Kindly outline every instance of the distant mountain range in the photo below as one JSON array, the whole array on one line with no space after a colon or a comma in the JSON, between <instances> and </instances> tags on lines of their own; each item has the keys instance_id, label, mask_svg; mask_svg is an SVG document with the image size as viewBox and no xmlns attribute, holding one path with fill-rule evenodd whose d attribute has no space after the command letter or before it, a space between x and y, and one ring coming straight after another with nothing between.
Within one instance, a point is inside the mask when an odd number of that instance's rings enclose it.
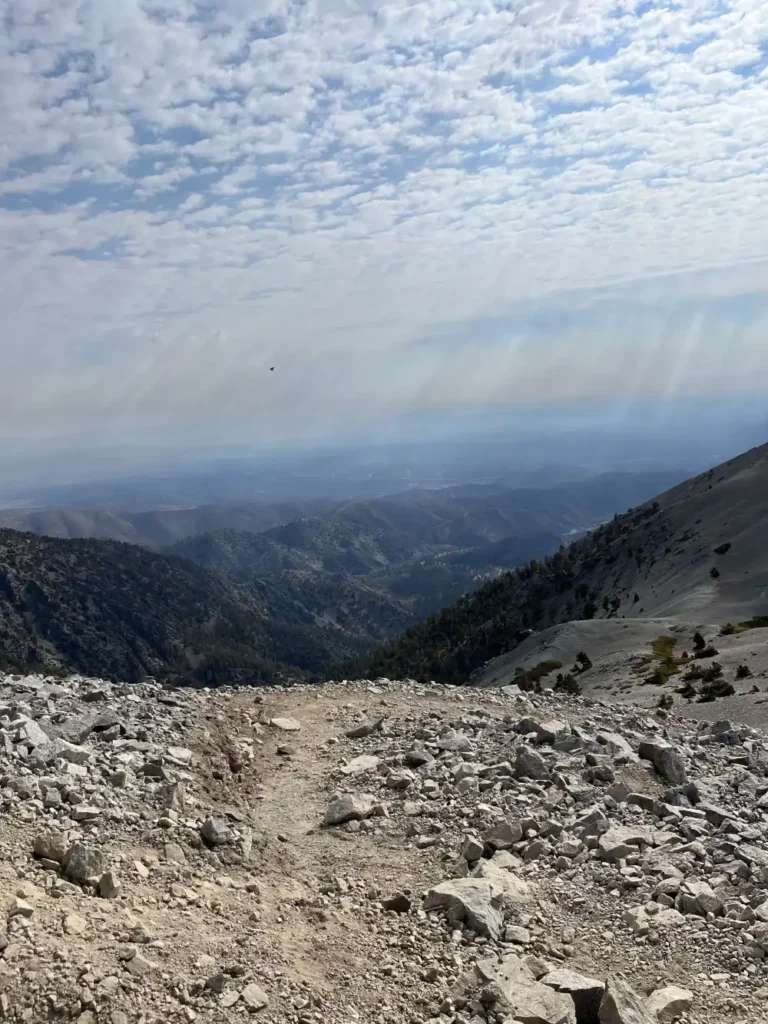
<instances>
[{"instance_id":1,"label":"distant mountain range","mask_svg":"<svg viewBox=\"0 0 768 1024\"><path fill-rule=\"evenodd\" d=\"M557 550L567 532L582 531L630 503L647 498L669 474L608 474L588 481L544 489L501 489L491 486L472 486L436 491L412 491L381 499L348 503L323 516L299 520L256 534L235 530L214 531L186 539L166 549L226 577L249 600L256 600L275 621L311 625L322 632L324 642L312 669L325 668L333 650L360 651L399 632L502 571Z\"/></svg>"},{"instance_id":2,"label":"distant mountain range","mask_svg":"<svg viewBox=\"0 0 768 1024\"><path fill-rule=\"evenodd\" d=\"M401 678L405 675L448 682L463 682L494 659L509 652L533 632L576 619L666 617L735 624L768 614L768 550L764 542L768 513L768 445L764 445L697 476L605 524L565 548L494 579L407 631L404 635L339 668L341 674Z\"/></svg>"},{"instance_id":3,"label":"distant mountain range","mask_svg":"<svg viewBox=\"0 0 768 1024\"><path fill-rule=\"evenodd\" d=\"M303 502L260 503L254 502L230 505L205 505L189 508L134 512L126 510L75 508L59 508L32 510L0 510L0 525L41 535L71 539L91 538L116 540L159 549L191 535L219 529L238 529L253 532L260 532L301 517L320 515L335 508L338 503L326 498Z\"/></svg>"},{"instance_id":4,"label":"distant mountain range","mask_svg":"<svg viewBox=\"0 0 768 1024\"><path fill-rule=\"evenodd\" d=\"M536 489L510 489L473 485L436 491L415 490L385 498L347 503L324 515L300 519L260 532L256 538L237 537L235 531L214 531L179 542L168 550L213 568L249 573L263 570L310 569L361 575L418 557L428 557L495 545L510 539L549 535L553 544L569 533L586 531L615 513L646 499L659 489L679 480L678 474L657 473L607 473L586 481Z\"/></svg>"},{"instance_id":5,"label":"distant mountain range","mask_svg":"<svg viewBox=\"0 0 768 1024\"><path fill-rule=\"evenodd\" d=\"M258 681L282 673L324 673L335 663L361 654L514 565L555 552L564 537L587 530L620 509L643 500L669 480L667 473L630 474L618 473L544 489L517 489L474 485L435 492L414 490L390 497L342 504L323 502L261 506L212 506L180 512L138 513L115 520L110 513L34 513L37 528L125 530L127 523L146 543L157 545L192 524L244 523L251 527L208 530L170 545L161 553L114 541L60 539L0 530L0 667L66 666L88 674L134 679L146 673L205 682ZM300 516L278 526L272 523L298 512Z\"/></svg>"}]
</instances>

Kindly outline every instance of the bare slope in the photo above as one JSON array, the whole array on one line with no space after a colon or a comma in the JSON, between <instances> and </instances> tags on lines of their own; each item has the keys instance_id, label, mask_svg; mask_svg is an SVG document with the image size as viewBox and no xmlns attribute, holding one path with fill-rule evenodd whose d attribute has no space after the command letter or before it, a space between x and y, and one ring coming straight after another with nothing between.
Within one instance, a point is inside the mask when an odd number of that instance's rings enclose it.
<instances>
[{"instance_id":1,"label":"bare slope","mask_svg":"<svg viewBox=\"0 0 768 1024\"><path fill-rule=\"evenodd\" d=\"M412 672L419 678L461 683L488 661L513 649L529 632L574 619L672 617L682 621L737 622L768 611L768 550L764 542L768 508L768 446L762 446L692 479L608 523L554 555L501 576L359 662L341 668L348 674L397 676Z\"/></svg>"}]
</instances>

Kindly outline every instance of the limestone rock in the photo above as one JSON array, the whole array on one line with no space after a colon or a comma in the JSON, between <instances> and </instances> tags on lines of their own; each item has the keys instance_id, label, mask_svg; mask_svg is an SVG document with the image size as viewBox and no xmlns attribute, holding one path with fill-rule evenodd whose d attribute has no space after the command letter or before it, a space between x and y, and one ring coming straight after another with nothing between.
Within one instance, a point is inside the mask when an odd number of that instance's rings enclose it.
<instances>
[{"instance_id":1,"label":"limestone rock","mask_svg":"<svg viewBox=\"0 0 768 1024\"><path fill-rule=\"evenodd\" d=\"M376 803L375 797L369 794L344 794L331 802L326 812L323 823L327 827L340 825L347 822L364 820L370 816Z\"/></svg>"},{"instance_id":2,"label":"limestone rock","mask_svg":"<svg viewBox=\"0 0 768 1024\"><path fill-rule=\"evenodd\" d=\"M623 919L631 928L634 934L641 936L647 935L651 930L660 933L684 925L686 919L677 909L651 905L655 912L649 914L648 905L630 908L625 911Z\"/></svg>"},{"instance_id":3,"label":"limestone rock","mask_svg":"<svg viewBox=\"0 0 768 1024\"><path fill-rule=\"evenodd\" d=\"M525 961L515 954L507 954L498 965L495 961L482 961L476 965L476 970L483 982L482 999L484 1003L491 1003L495 1014L524 1024L576 1024L575 1004L570 995L538 981Z\"/></svg>"},{"instance_id":4,"label":"limestone rock","mask_svg":"<svg viewBox=\"0 0 768 1024\"><path fill-rule=\"evenodd\" d=\"M35 839L34 848L34 853L36 857L60 863L65 859L69 845L65 835L58 832L48 832L39 834Z\"/></svg>"},{"instance_id":5,"label":"limestone rock","mask_svg":"<svg viewBox=\"0 0 768 1024\"><path fill-rule=\"evenodd\" d=\"M64 918L63 926L65 934L76 936L82 935L86 931L88 924L87 920L79 914L71 913Z\"/></svg>"},{"instance_id":6,"label":"limestone rock","mask_svg":"<svg viewBox=\"0 0 768 1024\"><path fill-rule=\"evenodd\" d=\"M608 981L599 1011L599 1024L655 1024L655 1019L648 1010L646 1004L628 983L622 979L615 978Z\"/></svg>"},{"instance_id":7,"label":"limestone rock","mask_svg":"<svg viewBox=\"0 0 768 1024\"><path fill-rule=\"evenodd\" d=\"M62 862L65 874L74 881L81 883L91 878L100 877L104 870L104 858L101 851L78 842L73 844L67 852Z\"/></svg>"},{"instance_id":8,"label":"limestone rock","mask_svg":"<svg viewBox=\"0 0 768 1024\"><path fill-rule=\"evenodd\" d=\"M346 731L345 735L349 738L362 738L380 730L385 720L383 716L363 723Z\"/></svg>"},{"instance_id":9,"label":"limestone rock","mask_svg":"<svg viewBox=\"0 0 768 1024\"><path fill-rule=\"evenodd\" d=\"M119 895L121 887L119 879L115 871L109 870L102 875L99 881L98 891L100 896L107 899L111 899L115 898Z\"/></svg>"},{"instance_id":10,"label":"limestone rock","mask_svg":"<svg viewBox=\"0 0 768 1024\"><path fill-rule=\"evenodd\" d=\"M137 977L144 977L152 974L159 969L159 965L137 952L126 964L127 970L133 975Z\"/></svg>"},{"instance_id":11,"label":"limestone rock","mask_svg":"<svg viewBox=\"0 0 768 1024\"><path fill-rule=\"evenodd\" d=\"M521 841L523 833L521 822L507 819L503 819L492 826L483 834L483 839L486 844L493 849L507 849Z\"/></svg>"},{"instance_id":12,"label":"limestone rock","mask_svg":"<svg viewBox=\"0 0 768 1024\"><path fill-rule=\"evenodd\" d=\"M671 1024L691 1009L693 1000L693 993L686 989L675 986L666 986L653 992L647 1002L647 1007L651 1015L662 1024Z\"/></svg>"},{"instance_id":13,"label":"limestone rock","mask_svg":"<svg viewBox=\"0 0 768 1024\"><path fill-rule=\"evenodd\" d=\"M342 766L339 770L344 774L350 776L357 776L373 770L380 764L380 758L372 755L363 754L353 759L347 764Z\"/></svg>"},{"instance_id":14,"label":"limestone rock","mask_svg":"<svg viewBox=\"0 0 768 1024\"><path fill-rule=\"evenodd\" d=\"M601 859L612 861L623 859L637 850L643 844L647 845L651 844L651 835L644 829L625 826L613 826L600 836L598 842L598 848Z\"/></svg>"},{"instance_id":15,"label":"limestone rock","mask_svg":"<svg viewBox=\"0 0 768 1024\"><path fill-rule=\"evenodd\" d=\"M257 983L250 983L240 992L240 999L250 1011L257 1011L266 1007L269 1003L269 999L265 991Z\"/></svg>"},{"instance_id":16,"label":"limestone rock","mask_svg":"<svg viewBox=\"0 0 768 1024\"><path fill-rule=\"evenodd\" d=\"M287 732L298 732L301 728L301 723L296 719L292 717L276 717L270 719L269 724L280 731Z\"/></svg>"},{"instance_id":17,"label":"limestone rock","mask_svg":"<svg viewBox=\"0 0 768 1024\"><path fill-rule=\"evenodd\" d=\"M443 909L450 921L465 922L467 926L478 934L497 940L502 932L502 916L497 907L500 894L498 887L488 880L471 878L461 878L443 882L428 891L424 906L426 910Z\"/></svg>"},{"instance_id":18,"label":"limestone rock","mask_svg":"<svg viewBox=\"0 0 768 1024\"><path fill-rule=\"evenodd\" d=\"M568 969L556 969L541 978L541 983L557 990L569 994L574 1001L577 1024L592 1024L596 1021L605 989L603 981L589 977Z\"/></svg>"},{"instance_id":19,"label":"limestone rock","mask_svg":"<svg viewBox=\"0 0 768 1024\"><path fill-rule=\"evenodd\" d=\"M226 822L219 818L209 817L204 822L200 830L200 834L203 840L211 846L221 846L230 843L234 838L232 830Z\"/></svg>"},{"instance_id":20,"label":"limestone rock","mask_svg":"<svg viewBox=\"0 0 768 1024\"><path fill-rule=\"evenodd\" d=\"M540 754L525 746L520 746L517 750L515 762L515 774L520 778L529 778L542 780L550 778L550 773L545 760Z\"/></svg>"},{"instance_id":21,"label":"limestone rock","mask_svg":"<svg viewBox=\"0 0 768 1024\"><path fill-rule=\"evenodd\" d=\"M683 758L677 750L669 744L664 742L646 740L641 743L639 749L639 758L651 761L660 776L674 785L680 785L687 782L687 775Z\"/></svg>"},{"instance_id":22,"label":"limestone rock","mask_svg":"<svg viewBox=\"0 0 768 1024\"><path fill-rule=\"evenodd\" d=\"M471 877L487 880L496 886L501 894L501 899L505 906L511 906L528 901L531 897L531 888L528 882L514 873L514 869L523 865L514 857L512 865L507 866L497 853L492 859L479 861Z\"/></svg>"},{"instance_id":23,"label":"limestone rock","mask_svg":"<svg viewBox=\"0 0 768 1024\"><path fill-rule=\"evenodd\" d=\"M724 907L723 901L717 896L708 883L698 880L689 879L682 883L677 899L677 905L681 911L705 916L709 913L719 915L723 913Z\"/></svg>"}]
</instances>

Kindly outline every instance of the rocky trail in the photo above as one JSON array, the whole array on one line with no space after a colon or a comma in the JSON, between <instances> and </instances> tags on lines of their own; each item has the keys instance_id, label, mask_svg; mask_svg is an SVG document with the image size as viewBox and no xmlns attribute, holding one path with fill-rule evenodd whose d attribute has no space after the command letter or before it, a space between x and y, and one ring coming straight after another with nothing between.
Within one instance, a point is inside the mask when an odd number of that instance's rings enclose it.
<instances>
[{"instance_id":1,"label":"rocky trail","mask_svg":"<svg viewBox=\"0 0 768 1024\"><path fill-rule=\"evenodd\" d=\"M383 680L306 687L227 690L164 689L158 685L115 686L96 680L6 676L0 683L0 1009L5 1020L124 1024L245 1020L307 1024L513 1024L754 1024L768 1016L768 737L743 725L687 721L659 711L589 699L530 695L515 691L444 688Z\"/></svg>"}]
</instances>

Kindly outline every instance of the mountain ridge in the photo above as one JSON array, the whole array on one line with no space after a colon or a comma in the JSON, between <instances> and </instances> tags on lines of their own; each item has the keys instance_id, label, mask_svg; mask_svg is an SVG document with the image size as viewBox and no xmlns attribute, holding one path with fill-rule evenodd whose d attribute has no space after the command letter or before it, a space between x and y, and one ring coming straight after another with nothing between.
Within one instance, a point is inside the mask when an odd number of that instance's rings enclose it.
<instances>
[{"instance_id":1,"label":"mountain ridge","mask_svg":"<svg viewBox=\"0 0 768 1024\"><path fill-rule=\"evenodd\" d=\"M683 482L637 508L621 515L552 555L500 576L365 657L337 666L337 674L400 677L408 667L415 678L455 683L464 681L493 659L508 653L532 632L575 619L669 615L743 619L768 610L768 559L762 539L768 508L768 445L763 445Z\"/></svg>"}]
</instances>

